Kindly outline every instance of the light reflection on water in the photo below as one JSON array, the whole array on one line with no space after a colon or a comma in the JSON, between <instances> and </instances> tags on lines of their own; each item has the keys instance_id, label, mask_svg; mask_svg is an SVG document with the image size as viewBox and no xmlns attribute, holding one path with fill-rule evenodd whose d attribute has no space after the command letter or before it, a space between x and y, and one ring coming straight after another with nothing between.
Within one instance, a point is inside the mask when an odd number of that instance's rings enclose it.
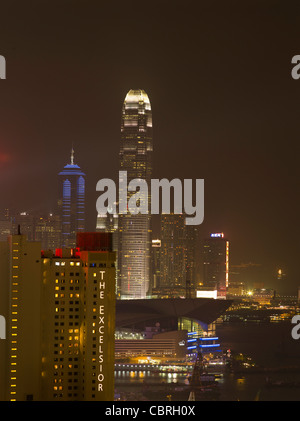
<instances>
[{"instance_id":1,"label":"light reflection on water","mask_svg":"<svg viewBox=\"0 0 300 421\"><path fill-rule=\"evenodd\" d=\"M187 377L186 374L175 373L167 372L156 373L151 371L139 371L141 370L126 371L116 370L115 373L115 379L116 383L122 383L126 382L139 383L149 382L154 383L184 383Z\"/></svg>"},{"instance_id":2,"label":"light reflection on water","mask_svg":"<svg viewBox=\"0 0 300 421\"><path fill-rule=\"evenodd\" d=\"M224 324L217 327L217 334L220 338L221 346L225 349L229 348L238 353L240 352L251 357L256 364L266 367L279 367L300 366L300 342L291 338L291 323L284 322L278 323L254 324L248 323ZM267 377L276 382L300 381L300 373L291 372L275 372L267 375L263 373L251 374L235 374L224 372L224 376L217 379L220 392L219 400L228 401L253 401L257 400L272 401L300 401L300 387L267 387L266 383ZM146 385L154 389L155 385L170 384L184 385L187 381L187 375L183 373L156 373L148 371L135 371L129 372L115 371L116 387L123 386L126 391L126 385Z\"/></svg>"}]
</instances>

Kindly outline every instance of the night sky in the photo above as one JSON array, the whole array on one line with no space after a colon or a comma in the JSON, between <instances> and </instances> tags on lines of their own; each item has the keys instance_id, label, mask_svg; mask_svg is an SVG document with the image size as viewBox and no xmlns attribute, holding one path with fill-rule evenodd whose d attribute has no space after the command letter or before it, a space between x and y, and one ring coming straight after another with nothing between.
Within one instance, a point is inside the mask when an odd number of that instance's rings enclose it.
<instances>
[{"instance_id":1,"label":"night sky","mask_svg":"<svg viewBox=\"0 0 300 421\"><path fill-rule=\"evenodd\" d=\"M300 82L291 78L291 58L300 52L300 5L298 1L176 1L111 1L43 0L26 2L12 0L1 4L0 17L0 52L7 60L7 79L0 82L0 208L9 207L25 211L53 210L56 200L57 173L69 162L72 143L75 149L75 159L87 176L88 210L88 230L95 230L96 208L96 182L102 178L117 178L120 135L121 109L126 93L131 89L144 89L149 96L153 112L154 178L205 178L205 219L199 230L200 239L212 231L223 231L231 242L231 264L252 263L259 265L254 280L264 282L266 287L271 286L279 266L287 273L285 291L295 294L300 281L299 266L299 192Z\"/></svg>"}]
</instances>

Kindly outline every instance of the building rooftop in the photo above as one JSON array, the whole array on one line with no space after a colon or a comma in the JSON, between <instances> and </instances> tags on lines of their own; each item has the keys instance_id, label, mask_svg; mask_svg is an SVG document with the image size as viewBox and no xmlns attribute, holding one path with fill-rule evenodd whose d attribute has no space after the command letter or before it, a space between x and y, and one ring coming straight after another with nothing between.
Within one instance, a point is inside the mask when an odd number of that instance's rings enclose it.
<instances>
[{"instance_id":1,"label":"building rooftop","mask_svg":"<svg viewBox=\"0 0 300 421\"><path fill-rule=\"evenodd\" d=\"M116 327L129 327L141 323L152 323L166 321L183 317L193 319L199 322L205 328L223 314L232 304L232 300L218 300L207 298L174 298L170 299L149 299L119 300L116 301Z\"/></svg>"}]
</instances>

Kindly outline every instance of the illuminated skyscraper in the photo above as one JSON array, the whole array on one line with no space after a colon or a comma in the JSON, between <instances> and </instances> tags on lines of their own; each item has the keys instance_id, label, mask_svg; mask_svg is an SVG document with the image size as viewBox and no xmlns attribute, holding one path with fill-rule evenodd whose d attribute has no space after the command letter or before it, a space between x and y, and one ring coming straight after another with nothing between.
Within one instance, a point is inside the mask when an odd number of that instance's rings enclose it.
<instances>
[{"instance_id":1,"label":"illuminated skyscraper","mask_svg":"<svg viewBox=\"0 0 300 421\"><path fill-rule=\"evenodd\" d=\"M139 89L137 90L130 90L127 94L122 108L121 131L120 164L120 171L126 171L128 184L132 179L144 179L150 187L152 168L152 153L153 149L152 138L152 115L150 102L148 97L144 90ZM123 214L119 213L119 237L118 260L119 281L121 293L121 298L131 298L139 299L146 298L149 289L150 269L151 243L151 218L150 214L139 214L133 215L129 213ZM127 203L131 195L127 192ZM150 197L148 197L148 203L150 203Z\"/></svg>"},{"instance_id":2,"label":"illuminated skyscraper","mask_svg":"<svg viewBox=\"0 0 300 421\"><path fill-rule=\"evenodd\" d=\"M59 173L60 180L61 184L60 189L59 207L62 220L62 247L75 247L76 243L76 233L85 231L85 175L77 164L74 163L74 151L72 148L71 157L71 162L64 167L63 171Z\"/></svg>"},{"instance_id":3,"label":"illuminated skyscraper","mask_svg":"<svg viewBox=\"0 0 300 421\"><path fill-rule=\"evenodd\" d=\"M224 237L224 233L212 233L209 238L205 240L203 249L204 257L203 261L204 265L203 282L203 287L214 289L217 293L217 298L226 298L226 288L228 287L229 279L228 280L229 272L229 241Z\"/></svg>"}]
</instances>

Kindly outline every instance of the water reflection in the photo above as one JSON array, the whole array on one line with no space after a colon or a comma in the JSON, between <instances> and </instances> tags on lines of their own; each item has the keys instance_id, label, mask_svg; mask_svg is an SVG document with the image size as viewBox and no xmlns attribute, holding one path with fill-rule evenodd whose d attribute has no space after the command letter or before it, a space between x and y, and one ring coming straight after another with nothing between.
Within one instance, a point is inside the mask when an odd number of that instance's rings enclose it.
<instances>
[{"instance_id":1,"label":"water reflection","mask_svg":"<svg viewBox=\"0 0 300 421\"><path fill-rule=\"evenodd\" d=\"M186 374L182 373L163 372L159 373L144 370L144 371L137 370L127 371L116 370L114 373L115 377L115 382L118 383L130 382L139 383L149 382L154 383L174 383L181 382L186 384L187 380Z\"/></svg>"}]
</instances>

